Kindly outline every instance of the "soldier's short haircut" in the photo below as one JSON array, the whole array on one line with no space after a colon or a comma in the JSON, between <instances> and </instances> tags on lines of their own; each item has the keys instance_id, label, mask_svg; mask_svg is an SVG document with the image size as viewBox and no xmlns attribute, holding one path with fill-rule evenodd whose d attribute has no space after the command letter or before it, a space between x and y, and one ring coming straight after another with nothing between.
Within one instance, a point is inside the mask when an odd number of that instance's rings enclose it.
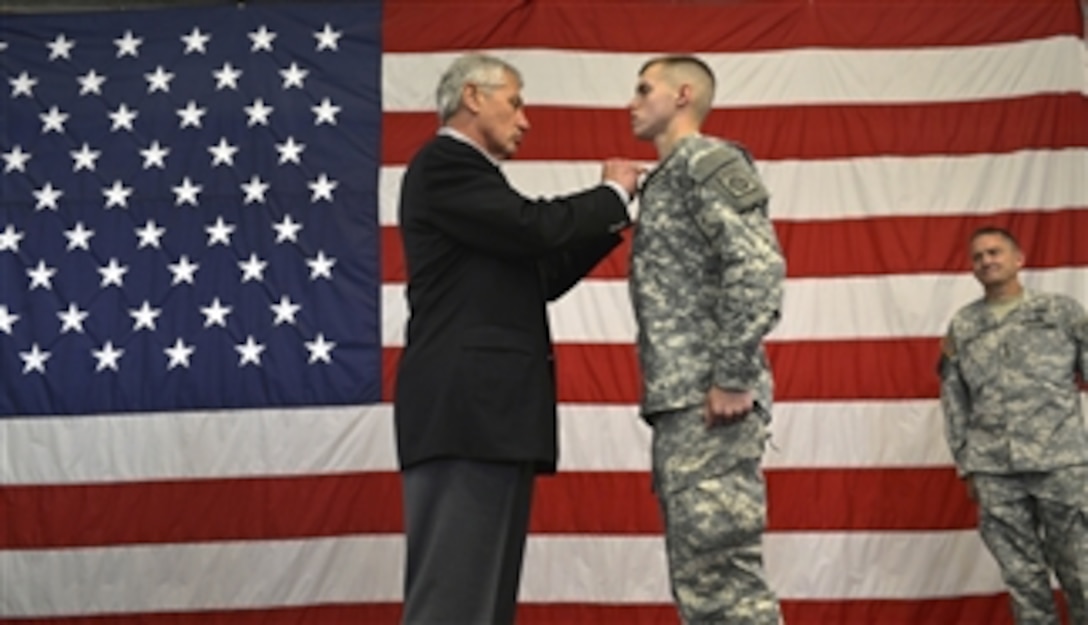
<instances>
[{"instance_id":1,"label":"soldier's short haircut","mask_svg":"<svg viewBox=\"0 0 1088 625\"><path fill-rule=\"evenodd\" d=\"M978 237L988 235L996 235L1001 237L1011 243L1014 249L1019 250L1021 249L1018 241L1010 231L1000 227L987 225L977 228L970 237L969 242L973 244Z\"/></svg>"},{"instance_id":2,"label":"soldier's short haircut","mask_svg":"<svg viewBox=\"0 0 1088 625\"><path fill-rule=\"evenodd\" d=\"M439 119L441 123L445 123L460 109L462 92L467 84L474 84L483 89L492 89L500 87L504 84L507 72L513 76L519 86L523 84L520 72L508 62L493 56L476 53L470 53L459 57L450 66L442 76L436 90L436 99Z\"/></svg>"},{"instance_id":3,"label":"soldier's short haircut","mask_svg":"<svg viewBox=\"0 0 1088 625\"><path fill-rule=\"evenodd\" d=\"M713 72L709 66L699 58L688 55L666 55L649 59L640 69L640 75L652 66L659 65L663 66L667 78L672 82L691 82L695 88L693 103L700 122L704 120L711 110L716 86L716 80Z\"/></svg>"}]
</instances>

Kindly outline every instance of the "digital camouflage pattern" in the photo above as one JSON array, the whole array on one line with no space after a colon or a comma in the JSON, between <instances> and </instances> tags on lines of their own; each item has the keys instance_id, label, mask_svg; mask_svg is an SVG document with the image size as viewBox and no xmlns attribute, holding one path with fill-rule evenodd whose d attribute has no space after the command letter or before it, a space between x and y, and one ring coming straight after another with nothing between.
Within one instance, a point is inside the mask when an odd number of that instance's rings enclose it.
<instances>
[{"instance_id":1,"label":"digital camouflage pattern","mask_svg":"<svg viewBox=\"0 0 1088 625\"><path fill-rule=\"evenodd\" d=\"M643 382L641 413L653 426L653 477L665 520L671 589L685 624L778 625L780 617L778 602L765 580L761 539L765 527L766 495L760 464L771 416L773 384L762 341L780 320L785 264L768 212L768 195L747 153L732 143L695 134L679 141L671 154L646 178L640 197L640 212L632 243L630 289L639 331L637 343ZM703 424L703 406L711 384L727 390L752 390L755 407L743 420L709 429Z\"/></svg>"},{"instance_id":2,"label":"digital camouflage pattern","mask_svg":"<svg viewBox=\"0 0 1088 625\"><path fill-rule=\"evenodd\" d=\"M1019 304L999 319L982 298L957 311L944 340L940 365L942 406L948 442L960 474L971 478L979 501L979 532L998 563L1009 592L1015 621L1021 625L1059 625L1059 620L1050 583L1052 567L1066 598L1073 624L1088 624L1088 434L1075 375L1088 373L1088 316L1081 304L1066 296L1025 291Z\"/></svg>"},{"instance_id":3,"label":"digital camouflage pattern","mask_svg":"<svg viewBox=\"0 0 1088 625\"><path fill-rule=\"evenodd\" d=\"M1079 302L1062 295L1025 291L1022 302L998 322L982 298L964 307L954 317L945 338L941 369L941 398L948 442L961 475L982 472L1002 474L1049 470L1088 463L1088 430L1085 426L1075 376L1077 371L1088 372L1088 317Z\"/></svg>"},{"instance_id":4,"label":"digital camouflage pattern","mask_svg":"<svg viewBox=\"0 0 1088 625\"><path fill-rule=\"evenodd\" d=\"M751 390L768 415L771 408L773 387L762 340L780 320L785 264L768 212L768 194L747 154L739 147L715 138L696 135L680 140L672 153L646 178L640 197L640 211L632 242L630 290L639 330L637 344L643 379L642 414L649 415L703 403L709 385L732 390Z\"/></svg>"},{"instance_id":5,"label":"digital camouflage pattern","mask_svg":"<svg viewBox=\"0 0 1088 625\"><path fill-rule=\"evenodd\" d=\"M766 525L766 491L759 460L766 435L763 420L752 415L740 421L707 429L699 406L655 416L652 449L653 476L666 528L665 538L672 591L686 625L736 624L743 625L778 625L780 617L777 599L766 582L762 554L762 535Z\"/></svg>"},{"instance_id":6,"label":"digital camouflage pattern","mask_svg":"<svg viewBox=\"0 0 1088 625\"><path fill-rule=\"evenodd\" d=\"M1045 472L1015 475L978 474L973 479L980 503L979 530L986 545L1000 565L1002 576L1009 589L1012 608L1016 623L1023 625L1059 625L1060 621L1051 586L1051 566L1064 592L1072 624L1088 624L1088 478L1088 464Z\"/></svg>"}]
</instances>

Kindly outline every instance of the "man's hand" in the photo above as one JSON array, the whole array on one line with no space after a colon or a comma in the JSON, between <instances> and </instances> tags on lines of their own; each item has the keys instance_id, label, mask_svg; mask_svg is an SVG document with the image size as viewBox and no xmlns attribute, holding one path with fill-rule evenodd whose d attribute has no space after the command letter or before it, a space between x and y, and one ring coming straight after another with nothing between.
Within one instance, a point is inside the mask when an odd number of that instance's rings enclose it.
<instances>
[{"instance_id":1,"label":"man's hand","mask_svg":"<svg viewBox=\"0 0 1088 625\"><path fill-rule=\"evenodd\" d=\"M719 388L712 385L707 393L704 414L704 421L708 428L718 425L728 424L744 418L753 408L753 397L751 391L732 391Z\"/></svg>"},{"instance_id":2,"label":"man's hand","mask_svg":"<svg viewBox=\"0 0 1088 625\"><path fill-rule=\"evenodd\" d=\"M637 191L639 178L646 171L645 167L634 161L623 159L609 159L603 162L602 171L602 182L610 181L619 185L633 198Z\"/></svg>"}]
</instances>

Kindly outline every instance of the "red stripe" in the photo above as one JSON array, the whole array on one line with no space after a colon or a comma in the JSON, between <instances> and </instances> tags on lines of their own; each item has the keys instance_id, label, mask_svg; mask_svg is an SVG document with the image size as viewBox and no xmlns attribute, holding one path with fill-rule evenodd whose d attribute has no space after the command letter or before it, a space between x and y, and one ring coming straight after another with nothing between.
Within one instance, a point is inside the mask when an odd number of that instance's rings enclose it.
<instances>
[{"instance_id":1,"label":"red stripe","mask_svg":"<svg viewBox=\"0 0 1088 625\"><path fill-rule=\"evenodd\" d=\"M779 532L814 531L855 531L942 530L972 528L978 524L974 509L968 501L961 483L952 468L913 468L909 469L834 469L766 470L768 494L768 530ZM565 472L551 478L538 480L531 529L533 533L660 534L662 530L657 502L651 491L649 473L593 472ZM940 501L941 505L918 505L924 501Z\"/></svg>"},{"instance_id":2,"label":"red stripe","mask_svg":"<svg viewBox=\"0 0 1088 625\"><path fill-rule=\"evenodd\" d=\"M783 620L790 625L808 625L897 624L916 623L930 625L1013 625L1007 594L994 595L935 599L891 600L887 599L821 601L809 601L784 598L781 602ZM680 621L672 605L652 605L610 606L578 604L520 604L517 615L518 625L553 625L559 623L566 625L678 625ZM1058 592L1054 597L1059 602L1064 621L1068 622L1064 602Z\"/></svg>"},{"instance_id":3,"label":"red stripe","mask_svg":"<svg viewBox=\"0 0 1088 625\"><path fill-rule=\"evenodd\" d=\"M342 475L244 479L211 479L133 483L15 486L0 487L0 509L7 529L0 537L0 549L22 549L233 540L264 540L402 532L400 476L394 471ZM783 532L837 530L933 530L973 528L977 521L952 468L914 468L910 469L816 469L767 471L770 530ZM538 481L530 531L542 534L658 535L662 531L657 502L651 491L648 472L565 472ZM927 500L941 505L919 505Z\"/></svg>"},{"instance_id":4,"label":"red stripe","mask_svg":"<svg viewBox=\"0 0 1088 625\"><path fill-rule=\"evenodd\" d=\"M507 48L553 48L583 50L639 51L646 54L684 50L742 52L808 47L877 48L984 44L1081 33L1082 25L1077 3L1069 0L1041 0L1014 2L973 0L951 3L842 1L815 5L806 0L748 3L640 3L636 8L629 2L572 2L568 0L474 2L470 11L458 3L437 3L432 0L402 0L385 4L383 19L383 49L387 52L415 52Z\"/></svg>"},{"instance_id":5,"label":"red stripe","mask_svg":"<svg viewBox=\"0 0 1088 625\"><path fill-rule=\"evenodd\" d=\"M1088 232L1088 207L1049 212L1031 211L1005 212L992 215L907 217L807 222L777 222L776 228L786 255L790 277L830 277L834 276L969 272L967 245L970 234L978 227L991 225L1006 228L1017 236L1027 256L1026 266L1035 269L1088 266L1088 248L1081 233Z\"/></svg>"},{"instance_id":6,"label":"red stripe","mask_svg":"<svg viewBox=\"0 0 1088 625\"><path fill-rule=\"evenodd\" d=\"M322 605L246 610L207 610L187 612L167 612L49 617L8 619L0 618L0 624L25 625L327 625L349 623L354 625L369 624L398 624L401 610L399 604L347 604L343 605Z\"/></svg>"},{"instance_id":7,"label":"red stripe","mask_svg":"<svg viewBox=\"0 0 1088 625\"><path fill-rule=\"evenodd\" d=\"M814 601L789 599L781 600L783 618L790 625L869 624L1013 625L1007 595L1003 594L943 599ZM183 613L147 613L94 616L12 619L0 618L0 623L15 625L323 625L347 623L358 625L396 625L400 622L401 605L391 603L372 603L274 608L255 610L213 610ZM647 604L613 605L558 603L519 603L516 622L521 625L680 625L675 608L670 604ZM1067 623L1067 611L1060 596L1056 592L1055 598L1060 604Z\"/></svg>"},{"instance_id":8,"label":"red stripe","mask_svg":"<svg viewBox=\"0 0 1088 625\"><path fill-rule=\"evenodd\" d=\"M196 542L223 540L295 538L397 530L401 525L400 486L398 474L346 474L339 475L238 479L206 479L66 485L0 486L0 518L5 519L5 531L0 534L0 549L22 549L51 547Z\"/></svg>"},{"instance_id":9,"label":"red stripe","mask_svg":"<svg viewBox=\"0 0 1088 625\"><path fill-rule=\"evenodd\" d=\"M946 599L875 600L845 601L782 600L782 611L785 622L791 625L863 624L883 624L968 625L1013 625L1007 593L993 595L957 597ZM1055 597L1065 615L1063 599L1055 592Z\"/></svg>"},{"instance_id":10,"label":"red stripe","mask_svg":"<svg viewBox=\"0 0 1088 625\"><path fill-rule=\"evenodd\" d=\"M809 625L873 623L931 625L1013 625L1008 597L1000 595L947 599L806 601L787 599L781 600L783 620L792 625ZM278 609L122 614L95 616L60 616L6 620L0 617L0 623L27 625L324 625L348 623L359 625L397 625L400 621L400 603L353 603L340 605L312 605ZM672 604L652 603L610 605L583 603L519 603L517 625L680 625L680 620Z\"/></svg>"},{"instance_id":11,"label":"red stripe","mask_svg":"<svg viewBox=\"0 0 1088 625\"><path fill-rule=\"evenodd\" d=\"M797 341L768 344L768 351L774 366L777 400L782 401L889 399L931 399L939 396L935 369L940 353L937 338ZM633 344L576 344L562 343L555 346L558 376L558 397L560 402L579 403L637 404L640 399L637 362ZM383 348L383 401L392 401L396 370L402 348ZM600 374L608 371L606 379Z\"/></svg>"},{"instance_id":12,"label":"red stripe","mask_svg":"<svg viewBox=\"0 0 1088 625\"><path fill-rule=\"evenodd\" d=\"M947 530L973 528L977 526L976 508L966 496L966 491L954 468L815 469L776 469L766 471L769 497L768 524L771 531L860 530L874 531L927 530Z\"/></svg>"},{"instance_id":13,"label":"red stripe","mask_svg":"<svg viewBox=\"0 0 1088 625\"><path fill-rule=\"evenodd\" d=\"M1088 119L1088 99L1081 94L1069 93L975 102L887 105L824 105L718 109L711 113L704 126L704 132L742 142L759 160L824 159L879 155L917 156L935 154L954 155L1009 152L1031 149L1057 149L1088 146L1088 123L1062 123L1058 120ZM517 160L598 160L620 155L651 161L657 159L651 144L637 141L632 134L626 109L591 109L530 106L527 113L533 126L518 153ZM436 114L429 112L388 112L383 115L382 164L405 164L437 130ZM1046 120L1041 123L1028 123L1024 120Z\"/></svg>"},{"instance_id":14,"label":"red stripe","mask_svg":"<svg viewBox=\"0 0 1088 625\"><path fill-rule=\"evenodd\" d=\"M786 256L789 277L796 278L927 273L969 272L966 247L970 232L983 225L998 225L1016 234L1027 254L1027 266L1031 268L1088 267L1088 248L1080 233L1088 232L1088 207L1049 212L1005 212L993 215L963 216L958 215L815 221L777 221L775 226ZM386 283L404 282L407 277L399 228L395 226L382 227L382 280ZM598 279L625 279L628 275L630 248L628 239L592 271L588 277Z\"/></svg>"}]
</instances>

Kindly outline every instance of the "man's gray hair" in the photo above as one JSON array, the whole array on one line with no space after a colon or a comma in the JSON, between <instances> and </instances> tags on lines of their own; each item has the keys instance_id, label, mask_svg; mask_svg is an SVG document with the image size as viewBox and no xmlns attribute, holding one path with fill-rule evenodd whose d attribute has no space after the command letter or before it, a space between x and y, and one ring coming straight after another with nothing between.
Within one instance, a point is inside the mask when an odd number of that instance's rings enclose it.
<instances>
[{"instance_id":1,"label":"man's gray hair","mask_svg":"<svg viewBox=\"0 0 1088 625\"><path fill-rule=\"evenodd\" d=\"M483 89L490 89L502 86L505 81L505 73L509 72L516 79L518 86L522 85L521 73L510 64L496 57L477 53L470 53L462 56L455 60L441 77L436 92L438 115L441 123L445 124L460 108L462 91L467 84L474 84Z\"/></svg>"}]
</instances>

